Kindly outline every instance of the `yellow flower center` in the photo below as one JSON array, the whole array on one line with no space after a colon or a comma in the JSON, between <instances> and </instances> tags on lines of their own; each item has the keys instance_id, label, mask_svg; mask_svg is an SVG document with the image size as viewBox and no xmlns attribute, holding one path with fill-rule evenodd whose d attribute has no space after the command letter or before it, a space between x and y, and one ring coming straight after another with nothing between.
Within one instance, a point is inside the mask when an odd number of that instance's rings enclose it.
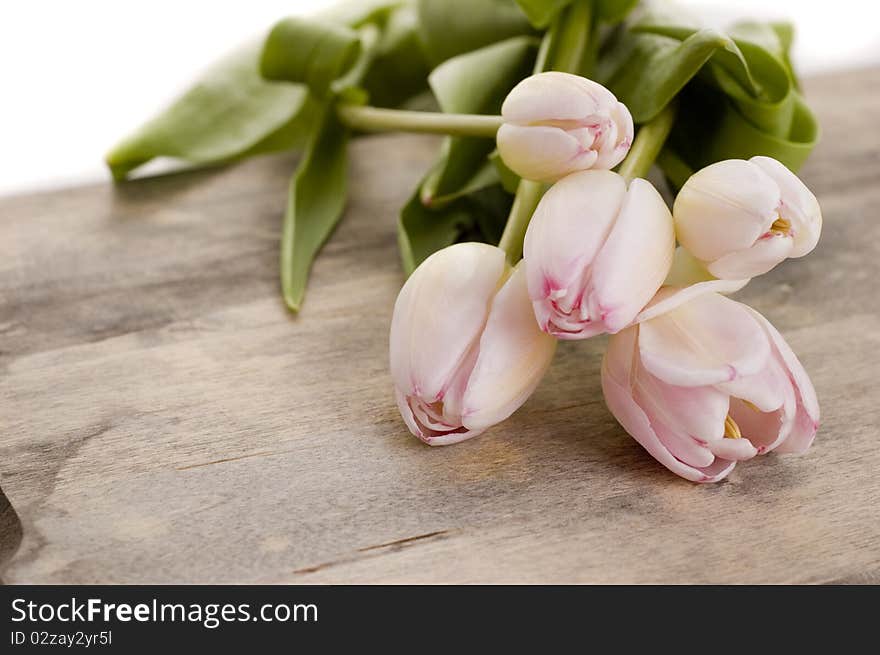
<instances>
[{"instance_id":1,"label":"yellow flower center","mask_svg":"<svg viewBox=\"0 0 880 655\"><path fill-rule=\"evenodd\" d=\"M771 226L769 232L785 236L789 234L791 229L791 224L788 220L784 219L780 216L778 216Z\"/></svg>"},{"instance_id":2,"label":"yellow flower center","mask_svg":"<svg viewBox=\"0 0 880 655\"><path fill-rule=\"evenodd\" d=\"M728 414L725 419L724 428L724 438L738 439L742 437L741 430L733 418Z\"/></svg>"}]
</instances>

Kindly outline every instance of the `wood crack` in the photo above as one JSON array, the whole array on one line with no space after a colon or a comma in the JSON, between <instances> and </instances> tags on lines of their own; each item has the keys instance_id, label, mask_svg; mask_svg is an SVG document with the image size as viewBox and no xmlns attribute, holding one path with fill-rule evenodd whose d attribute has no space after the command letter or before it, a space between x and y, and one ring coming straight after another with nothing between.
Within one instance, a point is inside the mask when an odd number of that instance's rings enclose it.
<instances>
[{"instance_id":1,"label":"wood crack","mask_svg":"<svg viewBox=\"0 0 880 655\"><path fill-rule=\"evenodd\" d=\"M237 461L256 457L286 454L294 452L293 450L286 450L282 451L266 451L225 458L199 463L176 467L175 470L181 471L208 466L218 464Z\"/></svg>"},{"instance_id":2,"label":"wood crack","mask_svg":"<svg viewBox=\"0 0 880 655\"><path fill-rule=\"evenodd\" d=\"M293 571L294 575L310 574L336 566L350 563L378 556L386 552L397 552L411 546L416 543L437 538L444 538L450 534L450 530L438 530L427 533L363 547L357 549L356 553L349 556L306 567L298 568ZM368 553L361 556L357 553Z\"/></svg>"}]
</instances>

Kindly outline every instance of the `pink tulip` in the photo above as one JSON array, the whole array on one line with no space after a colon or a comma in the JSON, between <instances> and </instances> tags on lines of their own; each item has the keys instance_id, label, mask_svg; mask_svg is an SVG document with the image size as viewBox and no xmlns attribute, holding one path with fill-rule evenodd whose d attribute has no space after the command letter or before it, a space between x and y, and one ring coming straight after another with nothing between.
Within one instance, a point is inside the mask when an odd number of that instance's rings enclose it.
<instances>
[{"instance_id":1,"label":"pink tulip","mask_svg":"<svg viewBox=\"0 0 880 655\"><path fill-rule=\"evenodd\" d=\"M762 315L748 307L713 292L695 298L671 311L612 336L602 365L602 385L607 405L621 424L651 455L676 474L694 482L715 482L725 477L738 462L770 451L802 453L811 445L819 423L819 407L811 381L785 340Z\"/></svg>"},{"instance_id":2,"label":"pink tulip","mask_svg":"<svg viewBox=\"0 0 880 655\"><path fill-rule=\"evenodd\" d=\"M610 169L620 163L627 153L633 140L634 128L630 112L609 90L597 83L579 76L560 72L545 72L523 79L509 94L501 107L504 123L497 133L497 146L502 159L508 167L523 178L543 182L553 182L573 172L591 169Z\"/></svg>"},{"instance_id":3,"label":"pink tulip","mask_svg":"<svg viewBox=\"0 0 880 655\"><path fill-rule=\"evenodd\" d=\"M555 340L540 331L535 323L527 292L524 271L521 266L511 272L502 250L485 244L460 243L434 253L417 268L402 288L395 304L390 335L390 363L399 410L411 433L429 445L453 444L475 436L508 417L528 399L548 368L555 349Z\"/></svg>"},{"instance_id":4,"label":"pink tulip","mask_svg":"<svg viewBox=\"0 0 880 655\"><path fill-rule=\"evenodd\" d=\"M541 200L531 219L524 242L524 255L530 297L541 329L561 339L582 339L606 332L614 333L628 326L659 288L670 269L674 250L674 235L672 217L662 198L650 183L642 179L633 179L628 188L623 177L610 171L584 171L567 176L551 187Z\"/></svg>"},{"instance_id":5,"label":"pink tulip","mask_svg":"<svg viewBox=\"0 0 880 655\"><path fill-rule=\"evenodd\" d=\"M815 197L796 175L779 162L768 157L756 156L747 161L734 159L718 162L700 170L687 181L678 194L673 209L677 237L682 246L704 263L711 274L724 279L749 278L766 272L788 257L802 257L814 249L820 236L822 221L820 208Z\"/></svg>"}]
</instances>

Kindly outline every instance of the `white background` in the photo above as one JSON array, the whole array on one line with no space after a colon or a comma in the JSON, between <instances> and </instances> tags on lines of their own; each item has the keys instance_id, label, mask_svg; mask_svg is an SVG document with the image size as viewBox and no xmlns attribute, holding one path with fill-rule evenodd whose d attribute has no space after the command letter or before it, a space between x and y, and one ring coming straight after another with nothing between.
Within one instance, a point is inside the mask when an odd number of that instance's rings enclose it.
<instances>
[{"instance_id":1,"label":"white background","mask_svg":"<svg viewBox=\"0 0 880 655\"><path fill-rule=\"evenodd\" d=\"M104 152L118 139L162 107L214 58L251 36L262 33L278 19L293 13L309 13L333 3L329 0L261 0L234 3L217 0L151 0L147 3L121 0L1 0L0 11L0 195L67 185L108 178L101 162ZM722 27L728 20L745 17L792 19L798 30L793 59L802 74L880 63L880 9L874 0L841 0L819 2L811 0L690 0L679 3L703 17L708 25Z\"/></svg>"}]
</instances>

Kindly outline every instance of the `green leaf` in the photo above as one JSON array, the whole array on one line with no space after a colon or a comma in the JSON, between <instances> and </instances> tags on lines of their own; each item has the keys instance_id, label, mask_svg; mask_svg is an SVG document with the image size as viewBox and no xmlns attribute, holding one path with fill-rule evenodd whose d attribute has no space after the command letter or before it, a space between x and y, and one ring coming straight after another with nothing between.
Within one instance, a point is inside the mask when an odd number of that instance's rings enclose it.
<instances>
[{"instance_id":1,"label":"green leaf","mask_svg":"<svg viewBox=\"0 0 880 655\"><path fill-rule=\"evenodd\" d=\"M369 95L370 103L376 106L394 107L428 89L427 78L430 68L419 38L419 27L417 14L414 5L407 4L393 10L387 18L371 64L362 82Z\"/></svg>"},{"instance_id":2,"label":"green leaf","mask_svg":"<svg viewBox=\"0 0 880 655\"><path fill-rule=\"evenodd\" d=\"M652 34L640 34L621 29L609 50L599 59L596 79L612 90L621 102L627 105L636 123L643 123L655 117L703 66L718 49L731 45L730 39L715 30L706 29L698 31L681 42L673 38Z\"/></svg>"},{"instance_id":3,"label":"green leaf","mask_svg":"<svg viewBox=\"0 0 880 655\"><path fill-rule=\"evenodd\" d=\"M422 261L434 252L454 243L461 232L468 226L472 225L473 219L465 207L459 203L453 203L439 209L431 209L423 206L417 189L401 211L398 220L398 246L405 274L408 277Z\"/></svg>"},{"instance_id":4,"label":"green leaf","mask_svg":"<svg viewBox=\"0 0 880 655\"><path fill-rule=\"evenodd\" d=\"M540 29L546 28L573 0L516 0L517 4L533 26ZM592 9L591 13L595 21L614 24L621 21L635 8L639 0L592 0Z\"/></svg>"},{"instance_id":5,"label":"green leaf","mask_svg":"<svg viewBox=\"0 0 880 655\"><path fill-rule=\"evenodd\" d=\"M664 173L674 195L677 195L678 191L694 173L694 170L683 161L674 151L667 147L662 150L656 161L657 164Z\"/></svg>"},{"instance_id":6,"label":"green leaf","mask_svg":"<svg viewBox=\"0 0 880 655\"><path fill-rule=\"evenodd\" d=\"M373 63L380 44L380 29L375 23L365 23L357 29L359 57L341 78L327 73L323 78L333 95L322 106L321 121L291 181L281 243L281 280L283 296L288 307L293 311L298 311L304 295L309 271L315 256L342 216L346 202L347 180L347 146L350 135L349 130L340 123L336 111L336 95L343 96L350 101L364 92L360 84Z\"/></svg>"},{"instance_id":7,"label":"green leaf","mask_svg":"<svg viewBox=\"0 0 880 655\"><path fill-rule=\"evenodd\" d=\"M328 108L324 113L320 127L305 152L291 180L282 234L280 267L282 291L285 302L292 311L298 311L302 303L309 271L315 256L342 216L346 202L347 190L347 155L348 131L337 121L335 112Z\"/></svg>"},{"instance_id":8,"label":"green leaf","mask_svg":"<svg viewBox=\"0 0 880 655\"><path fill-rule=\"evenodd\" d=\"M514 198L499 183L485 188L471 194L466 198L472 203L476 226L479 228L479 234L469 235L465 234L464 237L469 240L477 240L497 245L501 238L510 213Z\"/></svg>"},{"instance_id":9,"label":"green leaf","mask_svg":"<svg viewBox=\"0 0 880 655\"><path fill-rule=\"evenodd\" d=\"M476 240L497 243L510 209L512 197L502 189L500 185L496 184L475 191L466 196L461 196L439 208L430 208L423 205L417 190L401 211L398 222L398 244L404 270L407 277L427 257L438 250L463 240Z\"/></svg>"},{"instance_id":10,"label":"green leaf","mask_svg":"<svg viewBox=\"0 0 880 655\"><path fill-rule=\"evenodd\" d=\"M517 4L533 26L537 28L545 28L549 25L559 12L572 2L572 0L516 0Z\"/></svg>"},{"instance_id":11,"label":"green leaf","mask_svg":"<svg viewBox=\"0 0 880 655\"><path fill-rule=\"evenodd\" d=\"M435 65L457 55L481 48L490 44L517 36L535 33L529 21L512 0L417 0L420 33L429 61Z\"/></svg>"},{"instance_id":12,"label":"green leaf","mask_svg":"<svg viewBox=\"0 0 880 655\"><path fill-rule=\"evenodd\" d=\"M259 65L263 42L255 42L240 48L213 65L194 85L167 108L124 139L107 154L106 163L116 179L123 179L133 170L156 157L172 157L196 164L209 164L229 161L257 154L302 147L309 136L316 121L317 105L305 85L265 81L260 74ZM368 24L384 25L402 1L347 2L342 6L321 14L321 20L357 29ZM421 87L426 86L422 75Z\"/></svg>"},{"instance_id":13,"label":"green leaf","mask_svg":"<svg viewBox=\"0 0 880 655\"><path fill-rule=\"evenodd\" d=\"M734 158L747 159L756 155L763 155L775 158L796 172L802 165L816 144L819 136L819 129L815 118L802 96L796 91L791 92L792 114L791 121L785 134L781 136L762 130L744 116L735 105L715 90L705 85L695 85L682 96L679 117L670 139L669 148L694 171L716 161Z\"/></svg>"},{"instance_id":14,"label":"green leaf","mask_svg":"<svg viewBox=\"0 0 880 655\"><path fill-rule=\"evenodd\" d=\"M726 45L715 52L703 72L703 77L709 80L734 101L741 112L762 129L780 136L784 135L791 121L793 106L788 94L792 88L791 76L784 60L784 49L776 33L769 25L753 22L735 24L728 33ZM671 24L649 22L644 19L632 28L638 32L649 32L683 41L694 35L698 30Z\"/></svg>"},{"instance_id":15,"label":"green leaf","mask_svg":"<svg viewBox=\"0 0 880 655\"><path fill-rule=\"evenodd\" d=\"M360 40L356 31L343 25L311 19L292 17L281 21L272 28L264 44L260 62L260 70L264 78L270 80L303 83L318 96L325 96L332 83L344 75L357 60L360 52Z\"/></svg>"},{"instance_id":16,"label":"green leaf","mask_svg":"<svg viewBox=\"0 0 880 655\"><path fill-rule=\"evenodd\" d=\"M786 26L749 21L736 24L725 34L719 34L713 49L711 39L707 39L707 46L688 66L681 63L681 50L707 32L689 25L682 25L677 17L649 15L640 19L609 58L623 60L624 49L646 52L652 50L654 60L678 61L675 86L686 86L681 93L679 115L660 165L676 184L687 170L696 170L715 161L731 158L746 158L760 154L777 158L795 171L801 166L818 139L818 128L815 118L797 90L796 79L787 57L792 35ZM641 122L657 107L649 102L639 104L639 100L651 100L629 96L626 90L638 87L649 89L655 67L630 59L616 71L612 90L621 90L620 98L629 105L637 122ZM704 65L697 66L701 57L705 58Z\"/></svg>"},{"instance_id":17,"label":"green leaf","mask_svg":"<svg viewBox=\"0 0 880 655\"><path fill-rule=\"evenodd\" d=\"M367 24L383 25L388 18L389 14L410 0L347 0L343 2L339 2L315 14L318 19L348 26L356 29Z\"/></svg>"},{"instance_id":18,"label":"green leaf","mask_svg":"<svg viewBox=\"0 0 880 655\"><path fill-rule=\"evenodd\" d=\"M361 89L366 92L362 100L378 106L395 106L426 89L429 67L420 41L415 7L410 3L394 7L382 6L357 20L358 14L347 16L358 31L329 22L319 23L297 19L289 19L278 24L267 40L263 55L263 74L270 78L301 82L308 73L303 68L314 68L317 63L327 62L308 84L317 95L326 95L328 89L335 94L351 95ZM324 44L324 48L310 46L310 38Z\"/></svg>"},{"instance_id":19,"label":"green leaf","mask_svg":"<svg viewBox=\"0 0 880 655\"><path fill-rule=\"evenodd\" d=\"M597 22L616 23L624 19L638 4L639 0L596 0L594 10L595 18Z\"/></svg>"},{"instance_id":20,"label":"green leaf","mask_svg":"<svg viewBox=\"0 0 880 655\"><path fill-rule=\"evenodd\" d=\"M798 77L795 71L790 57L790 53L795 34L794 27L791 23L785 22L775 22L769 24L776 34L782 49L781 58L785 64L793 83L798 90L800 89Z\"/></svg>"},{"instance_id":21,"label":"green leaf","mask_svg":"<svg viewBox=\"0 0 880 655\"><path fill-rule=\"evenodd\" d=\"M569 5L573 0L515 0L534 27L542 29L547 27L559 13ZM592 14L596 22L615 23L623 20L638 3L638 0L593 0Z\"/></svg>"},{"instance_id":22,"label":"green leaf","mask_svg":"<svg viewBox=\"0 0 880 655\"><path fill-rule=\"evenodd\" d=\"M463 196L465 196L502 182L498 169L488 157L483 159L479 167L463 185L443 195L430 195L434 188L437 179L446 165L447 159L441 152L441 157L437 160L432 168L423 180L420 190L420 197L423 205L431 207L440 207Z\"/></svg>"},{"instance_id":23,"label":"green leaf","mask_svg":"<svg viewBox=\"0 0 880 655\"><path fill-rule=\"evenodd\" d=\"M493 164L497 171L500 182L505 191L511 194L515 194L520 182L521 178L508 167L503 161L496 148L489 156L489 160Z\"/></svg>"},{"instance_id":24,"label":"green leaf","mask_svg":"<svg viewBox=\"0 0 880 655\"><path fill-rule=\"evenodd\" d=\"M449 113L480 114L498 114L504 98L512 87L530 72L537 41L531 37L516 37L449 59L431 73L429 83L442 110ZM425 204L441 203L464 188L484 165L489 154L494 148L494 142L489 139L458 137L445 138L440 160L421 184L421 198Z\"/></svg>"},{"instance_id":25,"label":"green leaf","mask_svg":"<svg viewBox=\"0 0 880 655\"><path fill-rule=\"evenodd\" d=\"M116 180L124 178L134 169L156 157L173 157L192 163L202 164L228 161L244 154L255 154L292 148L301 145L312 123L314 104L309 101L307 89L300 85L267 82L259 75L258 62L261 44L255 43L242 47L215 64L187 91L162 112L116 145L106 156L106 162Z\"/></svg>"}]
</instances>

